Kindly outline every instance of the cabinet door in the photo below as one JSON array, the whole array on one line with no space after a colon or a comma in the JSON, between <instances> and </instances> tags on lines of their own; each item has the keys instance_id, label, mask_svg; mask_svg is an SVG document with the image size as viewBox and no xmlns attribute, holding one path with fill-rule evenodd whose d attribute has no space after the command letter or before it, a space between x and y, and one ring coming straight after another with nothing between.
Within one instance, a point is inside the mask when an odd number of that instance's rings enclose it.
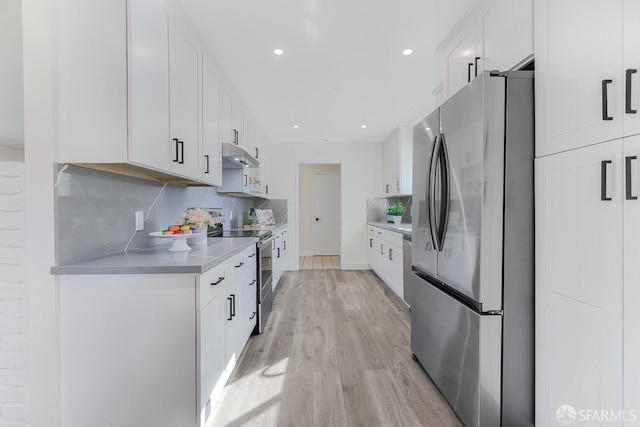
<instances>
[{"instance_id":1,"label":"cabinet door","mask_svg":"<svg viewBox=\"0 0 640 427\"><path fill-rule=\"evenodd\" d=\"M244 337L245 341L248 340L256 324L257 316L257 276L256 263L250 263L246 267L244 284L245 288L244 297L244 305L243 309L244 315Z\"/></svg>"},{"instance_id":2,"label":"cabinet door","mask_svg":"<svg viewBox=\"0 0 640 427\"><path fill-rule=\"evenodd\" d=\"M383 161L384 190L385 194L400 194L400 188L399 166L400 160L400 144L398 131L395 131L391 136L384 144L383 152L384 156Z\"/></svg>"},{"instance_id":3,"label":"cabinet door","mask_svg":"<svg viewBox=\"0 0 640 427\"><path fill-rule=\"evenodd\" d=\"M625 166L628 161L629 168L625 167L625 179L628 173L629 178L625 180L624 225L624 356L624 406L627 410L640 408L640 350L640 336L636 328L640 323L640 311L638 307L640 303L640 268L638 268L638 260L640 256L640 197L640 136L624 139L625 155Z\"/></svg>"},{"instance_id":4,"label":"cabinet door","mask_svg":"<svg viewBox=\"0 0 640 427\"><path fill-rule=\"evenodd\" d=\"M622 140L617 140L536 160L536 409L536 420L541 425L555 425L555 412L561 404L569 404L578 409L604 408L616 410L622 408L622 254L623 189Z\"/></svg>"},{"instance_id":5,"label":"cabinet door","mask_svg":"<svg viewBox=\"0 0 640 427\"><path fill-rule=\"evenodd\" d=\"M467 84L476 74L475 68L476 46L476 40L475 27L472 27L456 47L449 55L447 59L448 93L448 97L450 97Z\"/></svg>"},{"instance_id":6,"label":"cabinet door","mask_svg":"<svg viewBox=\"0 0 640 427\"><path fill-rule=\"evenodd\" d=\"M622 76L623 23L622 0L547 0L537 3L536 22L536 122L536 156L538 157L622 137L624 82ZM603 98L607 105L605 111Z\"/></svg>"},{"instance_id":7,"label":"cabinet door","mask_svg":"<svg viewBox=\"0 0 640 427\"><path fill-rule=\"evenodd\" d=\"M158 0L130 1L130 49L129 54L130 78L129 82L130 116L129 156L131 161L163 170L171 170L173 150L170 142L169 119L169 37L172 20L169 10Z\"/></svg>"},{"instance_id":8,"label":"cabinet door","mask_svg":"<svg viewBox=\"0 0 640 427\"><path fill-rule=\"evenodd\" d=\"M498 0L483 17L483 34L482 41L484 50L481 62L485 70L509 70L534 53L533 11L534 7L534 0Z\"/></svg>"},{"instance_id":9,"label":"cabinet door","mask_svg":"<svg viewBox=\"0 0 640 427\"><path fill-rule=\"evenodd\" d=\"M624 0L624 54L625 89L624 110L625 114L624 127L624 136L636 135L640 133L640 30L637 24L638 17L640 16L640 3L636 0ZM626 88L628 83L629 89Z\"/></svg>"},{"instance_id":10,"label":"cabinet door","mask_svg":"<svg viewBox=\"0 0 640 427\"><path fill-rule=\"evenodd\" d=\"M225 343L227 372L230 373L239 358L244 346L244 334L243 307L244 303L243 296L243 291L244 277L240 277L235 279L229 287L229 291L225 294L225 310L224 310L226 322L225 327Z\"/></svg>"},{"instance_id":11,"label":"cabinet door","mask_svg":"<svg viewBox=\"0 0 640 427\"><path fill-rule=\"evenodd\" d=\"M200 166L200 146L198 125L199 99L198 73L199 67L199 49L189 38L187 33L180 26L176 26L173 39L173 47L171 59L171 75L170 79L171 89L171 131L174 171L179 174L197 179L201 179Z\"/></svg>"},{"instance_id":12,"label":"cabinet door","mask_svg":"<svg viewBox=\"0 0 640 427\"><path fill-rule=\"evenodd\" d=\"M235 143L235 134L233 124L233 98L226 85L223 84L223 89L222 120L223 120L222 127L222 141L225 143Z\"/></svg>"},{"instance_id":13,"label":"cabinet door","mask_svg":"<svg viewBox=\"0 0 640 427\"><path fill-rule=\"evenodd\" d=\"M221 80L217 75L215 68L212 63L207 57L203 57L202 84L202 145L203 155L202 180L213 185L221 185L222 181L221 158L221 136L222 132L221 95Z\"/></svg>"},{"instance_id":14,"label":"cabinet door","mask_svg":"<svg viewBox=\"0 0 640 427\"><path fill-rule=\"evenodd\" d=\"M211 406L221 394L226 378L225 373L226 359L225 346L220 344L225 342L225 321L221 314L225 312L227 300L224 293L219 295L197 313L198 333L200 349L198 357L200 384L199 406L200 416L200 426L204 426L211 410Z\"/></svg>"},{"instance_id":15,"label":"cabinet door","mask_svg":"<svg viewBox=\"0 0 640 427\"><path fill-rule=\"evenodd\" d=\"M403 252L401 248L394 245L387 245L386 256L385 262L387 263L386 270L388 274L389 285L398 296L402 299L404 299L403 284Z\"/></svg>"},{"instance_id":16,"label":"cabinet door","mask_svg":"<svg viewBox=\"0 0 640 427\"><path fill-rule=\"evenodd\" d=\"M243 109L241 104L238 98L234 98L232 104L232 128L235 133L235 139L234 143L239 146L244 147L244 137L243 124L244 126L243 117Z\"/></svg>"}]
</instances>

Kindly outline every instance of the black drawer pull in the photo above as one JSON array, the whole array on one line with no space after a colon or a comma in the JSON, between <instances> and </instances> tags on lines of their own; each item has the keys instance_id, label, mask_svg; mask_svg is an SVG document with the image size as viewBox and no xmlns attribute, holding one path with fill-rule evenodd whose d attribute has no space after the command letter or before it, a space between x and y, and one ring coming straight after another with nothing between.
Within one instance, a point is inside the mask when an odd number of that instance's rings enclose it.
<instances>
[{"instance_id":1,"label":"black drawer pull","mask_svg":"<svg viewBox=\"0 0 640 427\"><path fill-rule=\"evenodd\" d=\"M609 121L613 120L613 117L609 116L608 115L608 95L607 91L608 87L608 84L612 83L612 80L608 79L604 80L602 80L602 120L605 121Z\"/></svg>"},{"instance_id":2,"label":"black drawer pull","mask_svg":"<svg viewBox=\"0 0 640 427\"><path fill-rule=\"evenodd\" d=\"M257 312L253 312L253 315L248 319L251 320L254 318L255 318L256 314L256 313Z\"/></svg>"},{"instance_id":3,"label":"black drawer pull","mask_svg":"<svg viewBox=\"0 0 640 427\"><path fill-rule=\"evenodd\" d=\"M206 158L206 169L204 173L207 174L209 174L210 165L209 164L209 155L205 155L204 157Z\"/></svg>"},{"instance_id":4,"label":"black drawer pull","mask_svg":"<svg viewBox=\"0 0 640 427\"><path fill-rule=\"evenodd\" d=\"M228 316L227 320L231 321L233 317L233 299L230 297L228 297L227 300L228 300L230 304L229 309L230 307L229 318Z\"/></svg>"},{"instance_id":5,"label":"black drawer pull","mask_svg":"<svg viewBox=\"0 0 640 427\"><path fill-rule=\"evenodd\" d=\"M252 280L249 284L249 286L253 286L256 282L255 278L254 280Z\"/></svg>"},{"instance_id":6,"label":"black drawer pull","mask_svg":"<svg viewBox=\"0 0 640 427\"><path fill-rule=\"evenodd\" d=\"M636 114L638 110L632 109L632 74L636 73L638 69L626 69L626 107L625 112L628 114Z\"/></svg>"},{"instance_id":7,"label":"black drawer pull","mask_svg":"<svg viewBox=\"0 0 640 427\"><path fill-rule=\"evenodd\" d=\"M613 200L609 197L607 197L607 164L611 164L613 162L610 160L605 160L601 161L601 200L604 201L610 201Z\"/></svg>"},{"instance_id":8,"label":"black drawer pull","mask_svg":"<svg viewBox=\"0 0 640 427\"><path fill-rule=\"evenodd\" d=\"M171 161L175 162L178 162L179 160L179 140L176 138L171 139L175 142L175 158Z\"/></svg>"},{"instance_id":9,"label":"black drawer pull","mask_svg":"<svg viewBox=\"0 0 640 427\"><path fill-rule=\"evenodd\" d=\"M243 266L244 264L244 262L241 262L237 265L235 265L235 268L239 268Z\"/></svg>"},{"instance_id":10,"label":"black drawer pull","mask_svg":"<svg viewBox=\"0 0 640 427\"><path fill-rule=\"evenodd\" d=\"M473 67L473 63L468 63L468 82L472 81L471 80L471 68Z\"/></svg>"},{"instance_id":11,"label":"black drawer pull","mask_svg":"<svg viewBox=\"0 0 640 427\"><path fill-rule=\"evenodd\" d=\"M247 257L250 258L251 258L256 256L255 252L254 254L253 252L252 254Z\"/></svg>"},{"instance_id":12,"label":"black drawer pull","mask_svg":"<svg viewBox=\"0 0 640 427\"><path fill-rule=\"evenodd\" d=\"M235 303L236 295L234 294L230 294L230 296L232 299L232 309L231 316L234 317L236 316Z\"/></svg>"},{"instance_id":13,"label":"black drawer pull","mask_svg":"<svg viewBox=\"0 0 640 427\"><path fill-rule=\"evenodd\" d=\"M634 156L627 156L625 159L625 167L626 189L626 200L637 200L638 197L632 195L632 175L631 170L632 164L632 160L634 160L638 157Z\"/></svg>"},{"instance_id":14,"label":"black drawer pull","mask_svg":"<svg viewBox=\"0 0 640 427\"><path fill-rule=\"evenodd\" d=\"M474 76L477 77L478 73L478 60L482 59L479 57L475 57L474 62Z\"/></svg>"},{"instance_id":15,"label":"black drawer pull","mask_svg":"<svg viewBox=\"0 0 640 427\"><path fill-rule=\"evenodd\" d=\"M215 286L221 283L225 278L226 277L219 277L219 280L215 282L213 282L212 281L211 286Z\"/></svg>"}]
</instances>

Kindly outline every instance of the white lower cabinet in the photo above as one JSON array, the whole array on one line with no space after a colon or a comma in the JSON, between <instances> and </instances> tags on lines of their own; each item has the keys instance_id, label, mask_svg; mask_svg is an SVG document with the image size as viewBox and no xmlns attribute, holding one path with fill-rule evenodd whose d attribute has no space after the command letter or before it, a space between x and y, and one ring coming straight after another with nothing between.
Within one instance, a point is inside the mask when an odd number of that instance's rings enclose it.
<instances>
[{"instance_id":1,"label":"white lower cabinet","mask_svg":"<svg viewBox=\"0 0 640 427\"><path fill-rule=\"evenodd\" d=\"M59 295L61 390L61 424L66 427L157 426L210 426L222 390L255 325L247 322L256 309L256 283L251 283L256 273L255 254L257 249L253 246L202 274L72 275L60 277Z\"/></svg>"},{"instance_id":2,"label":"white lower cabinet","mask_svg":"<svg viewBox=\"0 0 640 427\"><path fill-rule=\"evenodd\" d=\"M284 255L287 250L287 231L286 227L274 234L273 245L272 263L273 269L273 290L277 287L285 269L284 259Z\"/></svg>"},{"instance_id":3,"label":"white lower cabinet","mask_svg":"<svg viewBox=\"0 0 640 427\"><path fill-rule=\"evenodd\" d=\"M256 325L257 317L257 266L255 261L251 262L251 259L255 260L255 255L247 262L245 278L243 283L244 289L244 305L243 303L244 311L244 332L245 340L249 338Z\"/></svg>"},{"instance_id":4,"label":"white lower cabinet","mask_svg":"<svg viewBox=\"0 0 640 427\"><path fill-rule=\"evenodd\" d=\"M536 159L536 420L539 425L557 425L557 412L562 405L570 405L576 410L623 411L623 389L628 410L640 408L637 391L640 379L637 368L639 335L628 328L635 329L639 321L635 305L638 301L638 226L627 226L626 221L636 208L637 200L625 200L625 163L623 159L623 146L634 146L636 155L640 156L638 140L617 140ZM637 193L640 188L640 181L636 172L626 188ZM622 421L609 421L606 425L623 425ZM637 172L636 160L630 160Z\"/></svg>"},{"instance_id":5,"label":"white lower cabinet","mask_svg":"<svg viewBox=\"0 0 640 427\"><path fill-rule=\"evenodd\" d=\"M372 268L385 283L402 299L404 299L403 290L403 260L402 237L400 233L395 232L369 225L369 262Z\"/></svg>"}]
</instances>

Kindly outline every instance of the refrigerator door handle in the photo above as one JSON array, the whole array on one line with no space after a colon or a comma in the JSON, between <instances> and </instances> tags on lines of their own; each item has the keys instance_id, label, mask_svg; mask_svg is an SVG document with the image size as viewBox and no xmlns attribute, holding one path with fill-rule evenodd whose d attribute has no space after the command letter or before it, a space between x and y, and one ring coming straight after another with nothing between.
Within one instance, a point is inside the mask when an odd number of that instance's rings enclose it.
<instances>
[{"instance_id":1,"label":"refrigerator door handle","mask_svg":"<svg viewBox=\"0 0 640 427\"><path fill-rule=\"evenodd\" d=\"M441 163L440 167L441 177L441 206L439 230L439 244L441 251L444 246L445 238L448 224L448 220L450 205L450 181L449 177L450 163L446 144L445 135L442 133L440 137L441 141L440 148L441 152L439 157Z\"/></svg>"},{"instance_id":2,"label":"refrigerator door handle","mask_svg":"<svg viewBox=\"0 0 640 427\"><path fill-rule=\"evenodd\" d=\"M440 251L438 231L438 227L436 222L435 195L435 189L436 171L439 158L441 136L439 133L434 140L434 146L431 158L427 186L427 193L426 197L427 205L427 213L429 224L431 239L433 243L433 246L436 251Z\"/></svg>"}]
</instances>

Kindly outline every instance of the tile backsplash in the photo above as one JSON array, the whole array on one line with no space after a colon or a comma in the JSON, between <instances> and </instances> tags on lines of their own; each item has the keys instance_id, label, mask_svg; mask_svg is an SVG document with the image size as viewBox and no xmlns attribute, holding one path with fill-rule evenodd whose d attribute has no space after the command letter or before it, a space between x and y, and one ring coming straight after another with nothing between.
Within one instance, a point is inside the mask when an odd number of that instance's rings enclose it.
<instances>
[{"instance_id":1,"label":"tile backsplash","mask_svg":"<svg viewBox=\"0 0 640 427\"><path fill-rule=\"evenodd\" d=\"M57 165L58 171L56 186L56 258L59 265L100 257L138 248L145 248L163 242L163 239L149 236L150 232L160 230L173 223L190 207L217 207L225 209L226 219L225 228L242 227L249 209L254 206L254 199L236 197L218 193L215 187L184 187L150 181L69 165ZM277 219L286 218L286 201L284 201L284 213L277 201L269 201ZM144 211L144 230L135 232L135 211ZM262 204L262 200L256 199L256 205Z\"/></svg>"},{"instance_id":2,"label":"tile backsplash","mask_svg":"<svg viewBox=\"0 0 640 427\"><path fill-rule=\"evenodd\" d=\"M387 222L387 211L389 207L398 201L401 201L406 207L406 211L402 218L402 223L411 223L412 219L411 214L412 196L402 196L404 197L382 198L367 198L367 222Z\"/></svg>"}]
</instances>

